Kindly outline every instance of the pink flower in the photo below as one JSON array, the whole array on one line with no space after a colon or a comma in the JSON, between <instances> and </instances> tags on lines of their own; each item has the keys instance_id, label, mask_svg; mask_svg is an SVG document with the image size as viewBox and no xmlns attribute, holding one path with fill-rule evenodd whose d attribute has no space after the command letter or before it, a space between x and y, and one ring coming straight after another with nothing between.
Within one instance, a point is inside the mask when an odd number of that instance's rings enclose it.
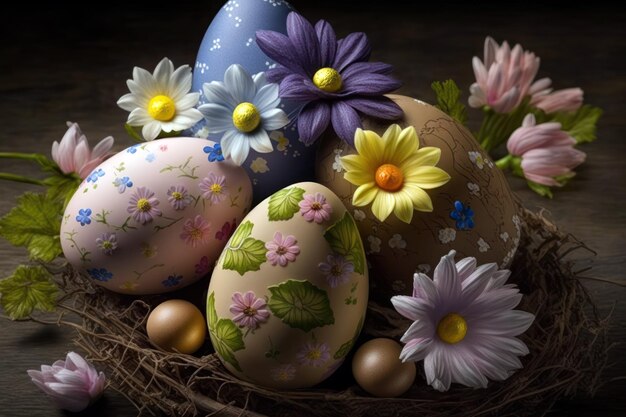
<instances>
[{"instance_id":1,"label":"pink flower","mask_svg":"<svg viewBox=\"0 0 626 417\"><path fill-rule=\"evenodd\" d=\"M216 232L215 237L216 239L221 240L229 239L235 230L236 228L236 219L232 219L232 223L226 221L220 230Z\"/></svg>"},{"instance_id":2,"label":"pink flower","mask_svg":"<svg viewBox=\"0 0 626 417\"><path fill-rule=\"evenodd\" d=\"M583 102L583 90L579 88L568 88L551 92L549 89L533 95L531 100L531 104L549 114L561 111L570 112L578 110L581 106Z\"/></svg>"},{"instance_id":3,"label":"pink flower","mask_svg":"<svg viewBox=\"0 0 626 417\"><path fill-rule=\"evenodd\" d=\"M326 198L321 193L317 192L315 195L311 194L305 195L303 200L299 202L300 214L304 217L306 221L310 222L314 221L319 224L329 219L332 208L326 201Z\"/></svg>"},{"instance_id":4,"label":"pink flower","mask_svg":"<svg viewBox=\"0 0 626 417\"><path fill-rule=\"evenodd\" d=\"M159 205L159 201L154 197L155 193L145 187L139 187L132 196L129 201L129 205L126 210L133 215L134 220L142 224L150 223L154 217L161 215L161 211L155 207Z\"/></svg>"},{"instance_id":5,"label":"pink flower","mask_svg":"<svg viewBox=\"0 0 626 417\"><path fill-rule=\"evenodd\" d=\"M523 50L521 46L517 43L512 50L505 40L500 47L492 37L486 37L484 48L484 62L475 56L472 62L476 80L470 87L471 96L468 101L471 107L479 108L485 106L490 106L496 113L508 113L517 107L527 95L533 95L541 92L550 86L552 80L545 78L532 83L539 69L540 60L534 53Z\"/></svg>"},{"instance_id":6,"label":"pink flower","mask_svg":"<svg viewBox=\"0 0 626 417\"><path fill-rule=\"evenodd\" d=\"M52 145L51 156L64 174L76 173L81 179L85 179L96 167L111 155L110 151L114 143L114 139L110 136L103 139L91 150L85 136L77 123L67 122L68 129L64 135L60 143L54 141Z\"/></svg>"},{"instance_id":7,"label":"pink flower","mask_svg":"<svg viewBox=\"0 0 626 417\"><path fill-rule=\"evenodd\" d=\"M187 189L184 186L179 185L175 186L171 186L167 191L168 199L172 207L176 210L184 210L191 202L191 197L188 193Z\"/></svg>"},{"instance_id":8,"label":"pink flower","mask_svg":"<svg viewBox=\"0 0 626 417\"><path fill-rule=\"evenodd\" d=\"M195 248L199 244L206 244L209 238L210 225L202 216L196 215L194 219L187 219L184 224L183 229L183 233L180 234L180 238L188 245L190 245Z\"/></svg>"},{"instance_id":9,"label":"pink flower","mask_svg":"<svg viewBox=\"0 0 626 417\"><path fill-rule=\"evenodd\" d=\"M195 272L197 276L203 276L209 272L210 271L210 267L209 263L208 258L207 256L203 256L195 266Z\"/></svg>"},{"instance_id":10,"label":"pink flower","mask_svg":"<svg viewBox=\"0 0 626 417\"><path fill-rule=\"evenodd\" d=\"M521 167L525 178L536 183L548 186L562 186L562 178L571 178L575 173L571 170L585 161L585 153L574 148L576 141L568 133L561 130L561 124L553 122L536 125L535 115L528 114L525 118L521 127L514 131L507 142L507 148L510 154L521 158Z\"/></svg>"},{"instance_id":11,"label":"pink flower","mask_svg":"<svg viewBox=\"0 0 626 417\"><path fill-rule=\"evenodd\" d=\"M260 324L266 322L271 314L268 312L266 302L263 298L257 298L253 291L248 291L243 295L239 292L235 292L232 296L233 304L230 305L230 312L234 315L232 320L241 327L246 327L250 329L254 329L258 328Z\"/></svg>"},{"instance_id":12,"label":"pink flower","mask_svg":"<svg viewBox=\"0 0 626 417\"><path fill-rule=\"evenodd\" d=\"M354 265L350 262L340 255L331 254L327 256L327 263L322 262L318 266L320 270L325 276L330 287L334 288L341 284L343 284L347 282L354 271Z\"/></svg>"},{"instance_id":13,"label":"pink flower","mask_svg":"<svg viewBox=\"0 0 626 417\"><path fill-rule=\"evenodd\" d=\"M98 373L94 367L78 354L74 352L68 352L65 361L58 360L51 366L41 364L41 371L33 370L27 371L33 383L51 398L59 408L73 412L82 411L99 398L105 387L105 376L102 372Z\"/></svg>"},{"instance_id":14,"label":"pink flower","mask_svg":"<svg viewBox=\"0 0 626 417\"><path fill-rule=\"evenodd\" d=\"M214 204L217 204L224 200L228 194L228 188L225 180L225 176L218 176L212 172L200 182L199 187L202 192L202 197L209 200Z\"/></svg>"},{"instance_id":15,"label":"pink flower","mask_svg":"<svg viewBox=\"0 0 626 417\"><path fill-rule=\"evenodd\" d=\"M330 353L328 345L324 343L307 342L299 352L296 356L300 364L305 365L317 367L321 366L325 363L330 359Z\"/></svg>"},{"instance_id":16,"label":"pink flower","mask_svg":"<svg viewBox=\"0 0 626 417\"><path fill-rule=\"evenodd\" d=\"M273 240L265 244L266 249L268 249L266 256L273 266L279 265L284 267L287 266L288 262L294 262L297 255L301 252L297 244L296 246L297 241L294 236L288 234L285 238L280 232L275 232Z\"/></svg>"}]
</instances>

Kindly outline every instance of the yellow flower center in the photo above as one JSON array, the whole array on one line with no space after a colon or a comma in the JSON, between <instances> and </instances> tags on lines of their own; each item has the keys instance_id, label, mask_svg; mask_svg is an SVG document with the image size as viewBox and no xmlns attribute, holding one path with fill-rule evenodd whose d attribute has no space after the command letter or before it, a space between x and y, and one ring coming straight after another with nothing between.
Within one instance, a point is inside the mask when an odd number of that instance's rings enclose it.
<instances>
[{"instance_id":1,"label":"yellow flower center","mask_svg":"<svg viewBox=\"0 0 626 417\"><path fill-rule=\"evenodd\" d=\"M318 349L314 349L308 352L307 351L306 357L311 360L317 360L321 358L321 351Z\"/></svg>"},{"instance_id":2,"label":"yellow flower center","mask_svg":"<svg viewBox=\"0 0 626 417\"><path fill-rule=\"evenodd\" d=\"M145 198L140 198L137 202L137 209L142 212L146 212L150 211L152 207L151 206L150 202Z\"/></svg>"},{"instance_id":3,"label":"yellow flower center","mask_svg":"<svg viewBox=\"0 0 626 417\"><path fill-rule=\"evenodd\" d=\"M216 194L220 194L222 191L222 186L216 183L215 183L211 185L210 189L212 193Z\"/></svg>"},{"instance_id":4,"label":"yellow flower center","mask_svg":"<svg viewBox=\"0 0 626 417\"><path fill-rule=\"evenodd\" d=\"M105 249L112 249L113 245L110 241L105 241L102 243L102 247Z\"/></svg>"},{"instance_id":5,"label":"yellow flower center","mask_svg":"<svg viewBox=\"0 0 626 417\"><path fill-rule=\"evenodd\" d=\"M313 78L313 82L317 87L323 91L327 92L332 93L336 92L340 90L342 86L342 80L341 76L338 71L334 69L329 67L319 69L314 75Z\"/></svg>"},{"instance_id":6,"label":"yellow flower center","mask_svg":"<svg viewBox=\"0 0 626 417\"><path fill-rule=\"evenodd\" d=\"M202 233L200 229L196 228L195 228L190 231L190 236L192 240L198 240L202 237Z\"/></svg>"},{"instance_id":7,"label":"yellow flower center","mask_svg":"<svg viewBox=\"0 0 626 417\"><path fill-rule=\"evenodd\" d=\"M178 201L183 199L183 196L181 192L173 192L172 195L173 198Z\"/></svg>"},{"instance_id":8,"label":"yellow flower center","mask_svg":"<svg viewBox=\"0 0 626 417\"><path fill-rule=\"evenodd\" d=\"M442 341L449 344L455 344L461 341L465 338L467 331L467 322L463 317L456 313L449 313L440 320L437 326L437 334Z\"/></svg>"},{"instance_id":9,"label":"yellow flower center","mask_svg":"<svg viewBox=\"0 0 626 417\"><path fill-rule=\"evenodd\" d=\"M243 312L244 314L245 315L251 317L255 316L257 314L257 310L251 307L246 307Z\"/></svg>"},{"instance_id":10,"label":"yellow flower center","mask_svg":"<svg viewBox=\"0 0 626 417\"><path fill-rule=\"evenodd\" d=\"M158 95L149 100L147 110L150 116L156 120L163 121L169 121L175 116L176 112L176 107L174 101L170 97L163 95Z\"/></svg>"},{"instance_id":11,"label":"yellow flower center","mask_svg":"<svg viewBox=\"0 0 626 417\"><path fill-rule=\"evenodd\" d=\"M252 103L246 102L242 102L234 109L232 117L233 123L235 127L239 130L243 132L250 132L256 129L261 121L261 117L259 112L257 108Z\"/></svg>"},{"instance_id":12,"label":"yellow flower center","mask_svg":"<svg viewBox=\"0 0 626 417\"><path fill-rule=\"evenodd\" d=\"M392 164L384 164L379 166L375 174L375 182L378 187L384 190L393 192L399 190L402 186L404 182L404 176L401 170L396 166Z\"/></svg>"}]
</instances>

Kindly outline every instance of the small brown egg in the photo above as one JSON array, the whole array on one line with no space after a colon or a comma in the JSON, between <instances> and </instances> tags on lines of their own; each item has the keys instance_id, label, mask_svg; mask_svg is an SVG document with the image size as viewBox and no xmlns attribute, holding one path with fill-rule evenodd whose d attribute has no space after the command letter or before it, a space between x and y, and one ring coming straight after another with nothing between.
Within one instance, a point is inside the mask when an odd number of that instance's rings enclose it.
<instances>
[{"instance_id":1,"label":"small brown egg","mask_svg":"<svg viewBox=\"0 0 626 417\"><path fill-rule=\"evenodd\" d=\"M352 361L352 373L360 387L372 395L378 397L397 397L406 392L412 384L416 375L416 368L413 362L402 362L399 358L402 349L401 345L392 339L384 338L377 338L364 343L356 352Z\"/></svg>"},{"instance_id":2,"label":"small brown egg","mask_svg":"<svg viewBox=\"0 0 626 417\"><path fill-rule=\"evenodd\" d=\"M202 314L198 308L188 301L177 299L171 299L160 304L151 312L148 318L146 327L148 336L151 341L162 349L171 352L177 351L181 353L189 354L193 353L200 348L204 342L206 334L206 322Z\"/></svg>"}]
</instances>

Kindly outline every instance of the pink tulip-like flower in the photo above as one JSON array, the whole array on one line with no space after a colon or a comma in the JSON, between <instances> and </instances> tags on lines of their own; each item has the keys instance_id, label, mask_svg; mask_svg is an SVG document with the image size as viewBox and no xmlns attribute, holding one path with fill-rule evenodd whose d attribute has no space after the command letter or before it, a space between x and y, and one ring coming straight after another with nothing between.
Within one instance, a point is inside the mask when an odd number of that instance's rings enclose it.
<instances>
[{"instance_id":1,"label":"pink tulip-like flower","mask_svg":"<svg viewBox=\"0 0 626 417\"><path fill-rule=\"evenodd\" d=\"M561 90L553 91L549 90L548 89L534 95L531 100L531 104L549 114L561 111L570 112L578 110L581 106L583 102L583 90L579 88L569 88Z\"/></svg>"},{"instance_id":2,"label":"pink tulip-like flower","mask_svg":"<svg viewBox=\"0 0 626 417\"><path fill-rule=\"evenodd\" d=\"M82 411L99 398L105 387L105 376L103 372L98 373L94 367L78 354L74 352L68 352L65 361L60 360L55 362L52 366L42 365L40 370L28 370L27 372L34 384L50 397L59 408L73 412Z\"/></svg>"},{"instance_id":3,"label":"pink tulip-like flower","mask_svg":"<svg viewBox=\"0 0 626 417\"><path fill-rule=\"evenodd\" d=\"M471 96L468 101L471 107L478 108L489 105L496 113L508 113L517 107L526 96L545 92L551 84L551 79L545 78L533 82L539 68L540 60L533 52L524 51L518 43L511 49L509 45L505 40L500 46L492 37L486 37L484 48L484 62L475 56L472 62L476 80L470 87Z\"/></svg>"},{"instance_id":4,"label":"pink tulip-like flower","mask_svg":"<svg viewBox=\"0 0 626 417\"><path fill-rule=\"evenodd\" d=\"M103 139L92 149L90 149L88 142L77 123L67 122L68 128L60 143L56 141L52 144L51 156L64 174L76 173L81 179L85 179L96 167L111 155L111 149L114 143L114 139L110 136Z\"/></svg>"},{"instance_id":5,"label":"pink tulip-like flower","mask_svg":"<svg viewBox=\"0 0 626 417\"><path fill-rule=\"evenodd\" d=\"M551 122L537 125L534 115L528 114L524 119L522 126L514 131L507 142L507 148L510 154L521 158L521 167L525 178L536 183L548 186L561 186L562 182L558 178L571 178L575 173L571 170L585 161L586 154L574 148L576 141L566 132L562 131L560 123Z\"/></svg>"}]
</instances>

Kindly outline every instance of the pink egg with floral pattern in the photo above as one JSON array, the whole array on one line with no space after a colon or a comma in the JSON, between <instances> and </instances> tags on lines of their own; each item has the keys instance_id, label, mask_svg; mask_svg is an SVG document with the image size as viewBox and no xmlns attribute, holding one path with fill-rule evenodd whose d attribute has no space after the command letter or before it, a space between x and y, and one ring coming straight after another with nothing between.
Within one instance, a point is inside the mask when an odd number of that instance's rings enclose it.
<instances>
[{"instance_id":1,"label":"pink egg with floral pattern","mask_svg":"<svg viewBox=\"0 0 626 417\"><path fill-rule=\"evenodd\" d=\"M264 386L283 389L310 387L329 377L342 363L354 345L363 324L369 295L368 272L364 249L355 221L337 196L327 188L317 183L303 182L286 187L257 204L242 221L226 246L213 272L207 298L207 321L212 344L226 368L239 377Z\"/></svg>"},{"instance_id":2,"label":"pink egg with floral pattern","mask_svg":"<svg viewBox=\"0 0 626 417\"><path fill-rule=\"evenodd\" d=\"M222 158L220 145L208 140L193 138L167 138L132 146L101 163L81 184L67 206L63 218L60 237L65 258L79 271L95 283L115 292L129 294L153 294L173 291L193 283L210 273L215 262L236 227L249 209L252 199L251 183L247 174L242 168Z\"/></svg>"}]
</instances>

